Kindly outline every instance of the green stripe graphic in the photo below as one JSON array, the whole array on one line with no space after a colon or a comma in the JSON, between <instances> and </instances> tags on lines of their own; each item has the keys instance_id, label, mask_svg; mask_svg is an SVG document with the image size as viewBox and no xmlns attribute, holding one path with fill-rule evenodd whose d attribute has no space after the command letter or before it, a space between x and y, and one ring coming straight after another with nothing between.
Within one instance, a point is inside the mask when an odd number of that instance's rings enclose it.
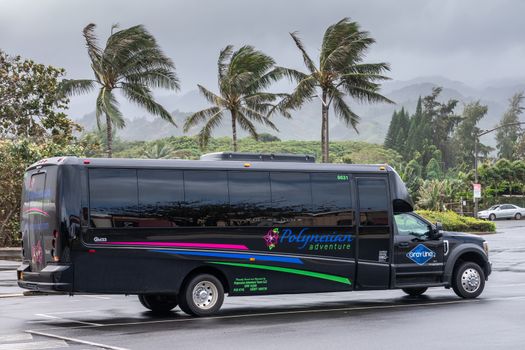
<instances>
[{"instance_id":1,"label":"green stripe graphic","mask_svg":"<svg viewBox=\"0 0 525 350\"><path fill-rule=\"evenodd\" d=\"M258 269L275 271L294 274L307 276L315 278L324 279L344 284L351 285L351 283L349 279L343 277L321 273L296 269L279 267L275 266L270 266L254 264L249 264L229 262L223 262L211 261L210 263L214 264L227 265L231 266L251 268Z\"/></svg>"}]
</instances>

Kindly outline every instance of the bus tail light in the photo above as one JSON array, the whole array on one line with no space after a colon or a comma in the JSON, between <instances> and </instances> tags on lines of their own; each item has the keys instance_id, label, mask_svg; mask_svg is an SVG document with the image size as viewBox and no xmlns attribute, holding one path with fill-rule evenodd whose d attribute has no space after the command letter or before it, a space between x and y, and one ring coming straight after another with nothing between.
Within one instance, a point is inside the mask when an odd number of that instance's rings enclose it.
<instances>
[{"instance_id":1,"label":"bus tail light","mask_svg":"<svg viewBox=\"0 0 525 350\"><path fill-rule=\"evenodd\" d=\"M59 262L60 260L60 258L57 253L57 248L58 232L57 230L53 230L53 236L51 244L52 245L51 256L53 261L55 262Z\"/></svg>"}]
</instances>

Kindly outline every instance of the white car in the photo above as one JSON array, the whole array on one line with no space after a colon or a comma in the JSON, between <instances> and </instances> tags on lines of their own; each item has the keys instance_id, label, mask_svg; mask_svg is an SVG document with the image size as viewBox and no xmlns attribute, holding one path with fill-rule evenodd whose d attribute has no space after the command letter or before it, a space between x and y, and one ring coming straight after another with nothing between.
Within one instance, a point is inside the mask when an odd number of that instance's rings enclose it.
<instances>
[{"instance_id":1,"label":"white car","mask_svg":"<svg viewBox=\"0 0 525 350\"><path fill-rule=\"evenodd\" d=\"M513 218L517 220L523 219L521 218L525 216L525 209L515 205L511 204L498 204L500 205L495 205L486 210L478 212L478 218L485 219L493 220L503 218Z\"/></svg>"}]
</instances>

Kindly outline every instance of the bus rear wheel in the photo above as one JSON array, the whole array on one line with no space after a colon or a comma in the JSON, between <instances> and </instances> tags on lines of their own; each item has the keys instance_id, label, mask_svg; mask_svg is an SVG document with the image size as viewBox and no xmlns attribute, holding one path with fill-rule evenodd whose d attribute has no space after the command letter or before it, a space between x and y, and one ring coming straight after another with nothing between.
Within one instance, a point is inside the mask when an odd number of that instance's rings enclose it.
<instances>
[{"instance_id":1,"label":"bus rear wheel","mask_svg":"<svg viewBox=\"0 0 525 350\"><path fill-rule=\"evenodd\" d=\"M426 287L423 287L419 288L402 288L403 292L410 296L419 296L425 293L427 289Z\"/></svg>"},{"instance_id":2,"label":"bus rear wheel","mask_svg":"<svg viewBox=\"0 0 525 350\"><path fill-rule=\"evenodd\" d=\"M222 283L214 276L210 274L199 274L190 279L185 285L179 296L180 302L180 308L187 314L200 317L214 315L220 308L224 300L224 289Z\"/></svg>"},{"instance_id":3,"label":"bus rear wheel","mask_svg":"<svg viewBox=\"0 0 525 350\"><path fill-rule=\"evenodd\" d=\"M161 295L139 294L138 297L141 304L146 308L150 310L155 313L160 314L167 313L177 306L177 299L176 295Z\"/></svg>"}]
</instances>

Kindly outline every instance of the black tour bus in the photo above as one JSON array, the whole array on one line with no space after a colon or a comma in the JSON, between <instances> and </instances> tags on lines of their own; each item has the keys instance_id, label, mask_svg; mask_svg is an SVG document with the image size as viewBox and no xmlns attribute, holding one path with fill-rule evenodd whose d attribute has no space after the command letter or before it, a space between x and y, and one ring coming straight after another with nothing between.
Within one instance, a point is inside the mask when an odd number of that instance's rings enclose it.
<instances>
[{"instance_id":1,"label":"black tour bus","mask_svg":"<svg viewBox=\"0 0 525 350\"><path fill-rule=\"evenodd\" d=\"M25 173L21 215L21 231L23 239L23 261L17 272L19 286L30 290L73 294L86 293L136 294L145 307L156 312L166 312L178 305L186 313L198 316L209 315L219 311L226 293L230 296L363 290L400 289L410 295L421 295L429 287L452 287L458 296L472 299L480 294L491 271L486 241L476 236L442 231L440 225L430 223L415 213L405 185L393 169L385 165L317 164L308 156L224 153L205 155L199 160L86 159L74 157L44 159L30 166Z\"/></svg>"}]
</instances>

